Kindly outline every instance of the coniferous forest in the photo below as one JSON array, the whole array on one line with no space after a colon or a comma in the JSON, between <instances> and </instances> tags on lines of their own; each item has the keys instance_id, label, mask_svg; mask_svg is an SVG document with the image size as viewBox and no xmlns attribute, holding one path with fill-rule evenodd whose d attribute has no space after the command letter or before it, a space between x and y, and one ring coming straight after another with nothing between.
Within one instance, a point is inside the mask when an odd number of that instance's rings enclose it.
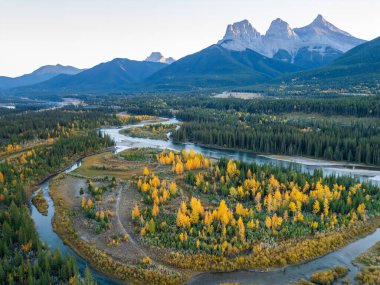
<instances>
[{"instance_id":1,"label":"coniferous forest","mask_svg":"<svg viewBox=\"0 0 380 285\"><path fill-rule=\"evenodd\" d=\"M20 155L14 155L0 162L0 280L0 284L94 284L88 268L82 276L78 272L76 261L72 256L62 256L59 250L53 252L40 241L30 216L30 210L28 206L29 189L35 187L45 178L66 166L68 161L79 158L87 153L97 151L112 146L113 142L107 137L103 137L93 130L87 134L66 135L58 138L54 144L24 151L20 149ZM57 124L65 125L66 119L57 112L47 112L43 113L29 114L32 121L36 117L41 118L35 120L34 128L29 130L35 137L40 135L39 131L53 132ZM29 115L25 114L12 121L13 125L22 125L24 117ZM14 134L17 138L21 128L6 129L8 134ZM88 125L93 126L95 122L91 122L92 116L82 118L87 121ZM3 127L9 118L2 118ZM46 124L55 127L45 128Z\"/></svg>"},{"instance_id":2,"label":"coniferous forest","mask_svg":"<svg viewBox=\"0 0 380 285\"><path fill-rule=\"evenodd\" d=\"M374 118L355 121L353 118L337 119L321 118L317 115L301 116L295 118L291 116L261 115L231 111L225 112L214 109L209 110L199 109L191 109L177 113L177 117L186 123L172 135L175 141L189 141L209 145L231 148L246 149L258 153L305 156L330 160L345 161L380 165L380 135L379 120Z\"/></svg>"}]
</instances>

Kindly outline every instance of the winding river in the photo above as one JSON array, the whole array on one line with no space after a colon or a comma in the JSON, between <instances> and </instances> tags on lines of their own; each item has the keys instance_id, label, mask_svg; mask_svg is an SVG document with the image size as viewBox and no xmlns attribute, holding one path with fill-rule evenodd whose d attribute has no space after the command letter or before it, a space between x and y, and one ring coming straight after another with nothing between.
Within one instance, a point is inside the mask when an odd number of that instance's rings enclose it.
<instances>
[{"instance_id":1,"label":"winding river","mask_svg":"<svg viewBox=\"0 0 380 285\"><path fill-rule=\"evenodd\" d=\"M73 251L69 246L65 245L61 238L54 232L52 225L52 220L54 216L54 209L55 211L54 203L49 193L50 187L50 178L40 185L40 189L33 194L35 195L41 190L49 205L48 212L47 216L42 215L31 202L31 216L34 221L36 229L39 235L40 239L52 249L59 249L62 255L70 254L74 256L77 262L79 271L83 274L86 266L91 266L87 262ZM99 284L103 285L107 284L116 285L120 283L90 268L93 276ZM65 170L66 173L73 171L82 165L80 161L75 163L70 167Z\"/></svg>"},{"instance_id":2,"label":"winding river","mask_svg":"<svg viewBox=\"0 0 380 285\"><path fill-rule=\"evenodd\" d=\"M102 133L110 135L116 143L116 152L135 147L150 147L175 150L188 149L192 148L196 151L213 158L227 157L233 159L240 159L247 162L268 163L284 166L293 165L306 172L311 172L317 169L322 169L325 175L333 174L338 175L351 175L362 180L369 180L380 185L380 168L318 160L297 158L267 156L259 155L244 151L226 150L200 146L190 143L174 143L170 141L136 138L121 134L119 130L153 123L151 122L144 122L137 124L124 126L120 128L109 128L101 129ZM327 269L336 265L344 265L350 269L348 278L353 281L358 269L350 262L380 240L380 228L375 232L340 249L315 260L298 265L294 265L271 271L260 271L248 270L225 273L204 273L197 275L187 282L190 284L218 284L222 282L237 282L251 284L287 284L302 278L308 278L312 272ZM71 253L77 260L79 269L82 273L88 263L70 249L53 230L51 222L54 215L54 204L49 194L50 179L40 185L40 189L49 203L48 215L43 217L32 204L31 209L31 215L34 221L41 240L53 249L59 248L62 254ZM92 270L93 276L99 284L120 284L118 282ZM173 118L162 122L166 124L179 123L177 119ZM66 172L72 171L80 166L80 162L72 165Z\"/></svg>"}]
</instances>

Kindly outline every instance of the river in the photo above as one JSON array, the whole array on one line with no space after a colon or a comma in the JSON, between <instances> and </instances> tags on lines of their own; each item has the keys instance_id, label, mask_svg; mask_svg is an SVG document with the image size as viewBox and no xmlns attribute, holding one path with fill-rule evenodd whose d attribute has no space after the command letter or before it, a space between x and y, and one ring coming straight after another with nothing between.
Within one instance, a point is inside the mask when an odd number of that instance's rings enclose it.
<instances>
[{"instance_id":1,"label":"river","mask_svg":"<svg viewBox=\"0 0 380 285\"><path fill-rule=\"evenodd\" d=\"M41 214L31 202L31 216L34 221L36 229L42 242L48 245L52 250L59 249L63 256L64 255L70 254L75 257L77 262L79 271L83 274L86 266L90 267L89 263L78 255L68 246L64 244L62 240L54 231L52 225L52 220L54 216L54 209L55 211L54 203L49 193L50 189L50 178L40 185L39 190L34 193L36 196L39 191L42 191L44 196L48 203L48 212L47 216ZM122 284L102 274L91 268L90 268L93 276L100 285L108 284L113 285ZM67 173L73 171L78 168L82 164L80 162L76 162L64 171Z\"/></svg>"},{"instance_id":2,"label":"river","mask_svg":"<svg viewBox=\"0 0 380 285\"><path fill-rule=\"evenodd\" d=\"M309 159L285 157L264 156L242 151L218 149L196 145L191 143L174 143L170 141L136 138L121 134L119 130L153 123L151 122L142 122L138 124L124 126L120 128L107 128L101 129L102 133L110 135L116 143L116 153L132 147L150 147L175 150L188 149L192 148L196 151L213 158L227 157L231 159L240 159L247 162L268 163L284 166L292 165L306 172L311 172L317 169L322 169L325 175L351 175L362 180L370 180L374 183L379 184L380 168ZM218 284L222 282L236 282L252 284L287 284L296 280L309 277L311 273L338 265L344 265L350 269L348 278L353 281L358 269L350 262L380 240L380 228L375 232L340 249L315 260L298 265L294 265L275 270L261 272L252 270L248 270L225 273L204 273L197 275L187 282L190 284ZM79 269L82 273L88 263L66 246L57 234L53 231L51 222L54 215L54 204L49 194L50 179L39 185L49 205L48 215L43 217L32 204L31 215L34 221L41 240L53 249L59 248L63 254L71 253L77 260ZM93 270L91 271L98 284L119 284L119 283ZM79 167L81 163L75 163L65 171L69 172ZM179 123L177 119L173 118L162 123L166 124Z\"/></svg>"}]
</instances>

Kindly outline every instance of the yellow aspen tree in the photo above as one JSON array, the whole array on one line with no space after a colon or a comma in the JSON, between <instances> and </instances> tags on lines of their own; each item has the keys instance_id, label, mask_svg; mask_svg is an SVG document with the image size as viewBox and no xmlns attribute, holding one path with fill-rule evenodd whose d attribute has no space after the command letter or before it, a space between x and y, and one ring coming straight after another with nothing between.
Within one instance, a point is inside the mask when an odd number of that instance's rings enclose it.
<instances>
[{"instance_id":1,"label":"yellow aspen tree","mask_svg":"<svg viewBox=\"0 0 380 285\"><path fill-rule=\"evenodd\" d=\"M271 228L272 224L272 222L271 218L267 216L265 219L265 225L268 229Z\"/></svg>"},{"instance_id":2,"label":"yellow aspen tree","mask_svg":"<svg viewBox=\"0 0 380 285\"><path fill-rule=\"evenodd\" d=\"M105 215L104 211L100 211L99 217L102 221L103 219L104 221Z\"/></svg>"},{"instance_id":3,"label":"yellow aspen tree","mask_svg":"<svg viewBox=\"0 0 380 285\"><path fill-rule=\"evenodd\" d=\"M327 218L329 211L329 202L327 198L324 199L324 203L323 207L324 206L323 208L324 214Z\"/></svg>"},{"instance_id":4,"label":"yellow aspen tree","mask_svg":"<svg viewBox=\"0 0 380 285\"><path fill-rule=\"evenodd\" d=\"M171 195L173 196L176 195L177 190L177 186L175 182L173 181L172 181L169 186L169 190Z\"/></svg>"},{"instance_id":5,"label":"yellow aspen tree","mask_svg":"<svg viewBox=\"0 0 380 285\"><path fill-rule=\"evenodd\" d=\"M289 203L289 207L288 205L290 211L294 213L297 211L297 207L295 203L293 201Z\"/></svg>"},{"instance_id":6,"label":"yellow aspen tree","mask_svg":"<svg viewBox=\"0 0 380 285\"><path fill-rule=\"evenodd\" d=\"M320 204L318 200L316 200L313 205L313 213L315 214L319 213L320 209Z\"/></svg>"},{"instance_id":7,"label":"yellow aspen tree","mask_svg":"<svg viewBox=\"0 0 380 285\"><path fill-rule=\"evenodd\" d=\"M249 229L253 229L255 226L255 224L252 218L247 224L247 226Z\"/></svg>"},{"instance_id":8,"label":"yellow aspen tree","mask_svg":"<svg viewBox=\"0 0 380 285\"><path fill-rule=\"evenodd\" d=\"M238 222L239 235L241 239L241 240L245 241L245 227L241 217L239 217Z\"/></svg>"},{"instance_id":9,"label":"yellow aspen tree","mask_svg":"<svg viewBox=\"0 0 380 285\"><path fill-rule=\"evenodd\" d=\"M153 217L156 217L159 213L159 208L155 202L152 209L152 213Z\"/></svg>"},{"instance_id":10,"label":"yellow aspen tree","mask_svg":"<svg viewBox=\"0 0 380 285\"><path fill-rule=\"evenodd\" d=\"M135 205L134 209L132 211L132 219L136 219L136 218L140 217L140 211L138 205Z\"/></svg>"},{"instance_id":11,"label":"yellow aspen tree","mask_svg":"<svg viewBox=\"0 0 380 285\"><path fill-rule=\"evenodd\" d=\"M357 211L362 218L364 219L365 215L365 213L366 207L364 203L362 203L358 206Z\"/></svg>"}]
</instances>

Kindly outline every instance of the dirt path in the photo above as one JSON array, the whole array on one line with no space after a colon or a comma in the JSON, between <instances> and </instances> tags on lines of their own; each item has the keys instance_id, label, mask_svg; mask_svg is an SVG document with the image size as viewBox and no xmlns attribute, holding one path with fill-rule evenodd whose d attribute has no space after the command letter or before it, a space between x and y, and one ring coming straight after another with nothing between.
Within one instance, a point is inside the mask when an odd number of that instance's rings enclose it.
<instances>
[{"instance_id":1,"label":"dirt path","mask_svg":"<svg viewBox=\"0 0 380 285\"><path fill-rule=\"evenodd\" d=\"M149 256L154 264L158 269L167 271L168 272L174 272L178 273L182 271L175 268L167 266L159 262L152 257L152 255L145 251L143 247L136 242L133 232L133 227L131 215L133 209L135 205L140 199L139 195L131 186L130 182L125 183L127 184L121 183L119 184L118 191L116 206L116 217L117 223L120 227L122 229L123 233L128 235L129 239L129 243L133 246L130 247L144 257ZM122 206L122 212L120 209ZM121 222L124 221L124 223Z\"/></svg>"},{"instance_id":2,"label":"dirt path","mask_svg":"<svg viewBox=\"0 0 380 285\"><path fill-rule=\"evenodd\" d=\"M129 181L125 186L123 182L118 185L117 195L116 210L116 221L123 235L128 235L129 241L128 239L128 243L132 246L128 249L134 251L134 254L136 254L136 256L140 256L142 258L149 255L139 246L133 237L124 227L121 221L120 216L120 203L122 195L122 192L124 188L130 188ZM127 211L131 212L133 210L128 207Z\"/></svg>"}]
</instances>

